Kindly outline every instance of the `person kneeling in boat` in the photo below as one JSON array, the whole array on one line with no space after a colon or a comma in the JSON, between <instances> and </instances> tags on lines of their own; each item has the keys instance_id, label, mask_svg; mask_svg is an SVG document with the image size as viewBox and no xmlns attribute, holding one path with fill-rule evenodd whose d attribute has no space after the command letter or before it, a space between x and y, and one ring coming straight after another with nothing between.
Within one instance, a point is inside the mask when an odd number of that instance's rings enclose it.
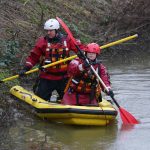
<instances>
[{"instance_id":1,"label":"person kneeling in boat","mask_svg":"<svg viewBox=\"0 0 150 150\"><path fill-rule=\"evenodd\" d=\"M68 69L68 73L70 76L70 81L67 83L69 84L68 88L63 97L62 104L73 105L93 105L98 106L98 103L102 101L101 92L101 88L105 93L105 90L104 89L98 81L98 80L91 69L90 66L84 59L80 58L76 58L70 62ZM98 59L97 61L97 56L99 55L101 50L100 49L99 45L95 43L91 43L89 44L88 44L86 49L84 49L85 54L88 59L90 63L94 68L107 87L108 87L109 91L107 94L110 95L114 96L113 92L111 89L110 83L110 79L105 67Z\"/></svg>"}]
</instances>

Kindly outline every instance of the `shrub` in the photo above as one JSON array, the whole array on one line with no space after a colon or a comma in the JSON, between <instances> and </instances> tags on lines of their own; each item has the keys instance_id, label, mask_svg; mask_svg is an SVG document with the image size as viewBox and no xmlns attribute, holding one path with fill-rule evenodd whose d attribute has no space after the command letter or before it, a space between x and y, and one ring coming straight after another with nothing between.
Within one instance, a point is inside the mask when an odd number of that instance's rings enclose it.
<instances>
[{"instance_id":1,"label":"shrub","mask_svg":"<svg viewBox=\"0 0 150 150\"><path fill-rule=\"evenodd\" d=\"M10 65L11 63L11 65L20 61L19 56L19 43L18 41L14 41L8 40L10 41L1 40L0 43L0 58L1 56L0 63L0 67L5 67ZM19 57L18 58L18 59L15 58Z\"/></svg>"}]
</instances>

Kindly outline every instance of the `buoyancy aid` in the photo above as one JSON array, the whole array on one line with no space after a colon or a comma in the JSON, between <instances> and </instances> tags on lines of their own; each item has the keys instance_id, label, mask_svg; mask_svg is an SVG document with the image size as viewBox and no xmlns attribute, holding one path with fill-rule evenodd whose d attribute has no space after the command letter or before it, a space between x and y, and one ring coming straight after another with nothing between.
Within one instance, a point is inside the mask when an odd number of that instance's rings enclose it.
<instances>
[{"instance_id":1,"label":"buoyancy aid","mask_svg":"<svg viewBox=\"0 0 150 150\"><path fill-rule=\"evenodd\" d=\"M72 79L72 80L70 84L70 88L69 88L71 92L74 92L72 91L84 94L88 94L94 92L96 93L97 89L97 86L98 84L96 76L94 74L91 69L89 70L84 70L84 71L80 73L81 74L73 78ZM96 61L92 64L98 74L100 74L100 61ZM99 89L99 86L98 87Z\"/></svg>"},{"instance_id":2,"label":"buoyancy aid","mask_svg":"<svg viewBox=\"0 0 150 150\"><path fill-rule=\"evenodd\" d=\"M59 38L57 40L53 41L49 40L46 36L47 41L47 45L45 53L45 56L42 61L42 65L44 65L58 61L66 58L69 57L69 50L67 46L67 42L64 36L59 36ZM63 62L63 63L50 67L44 70L46 73L51 74L58 75L62 75L67 72L68 62Z\"/></svg>"}]
</instances>

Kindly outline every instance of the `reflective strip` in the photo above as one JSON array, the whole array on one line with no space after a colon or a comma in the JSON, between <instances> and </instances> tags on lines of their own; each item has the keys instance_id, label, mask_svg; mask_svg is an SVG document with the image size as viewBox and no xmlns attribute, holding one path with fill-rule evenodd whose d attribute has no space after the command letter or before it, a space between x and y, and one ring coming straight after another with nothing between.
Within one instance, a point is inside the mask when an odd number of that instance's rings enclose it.
<instances>
[{"instance_id":1,"label":"reflective strip","mask_svg":"<svg viewBox=\"0 0 150 150\"><path fill-rule=\"evenodd\" d=\"M47 46L50 47L52 45L49 43L47 43Z\"/></svg>"},{"instance_id":2,"label":"reflective strip","mask_svg":"<svg viewBox=\"0 0 150 150\"><path fill-rule=\"evenodd\" d=\"M98 66L95 71L98 73Z\"/></svg>"},{"instance_id":3,"label":"reflective strip","mask_svg":"<svg viewBox=\"0 0 150 150\"><path fill-rule=\"evenodd\" d=\"M84 69L82 64L81 63L78 67L80 71L83 71Z\"/></svg>"},{"instance_id":4,"label":"reflective strip","mask_svg":"<svg viewBox=\"0 0 150 150\"><path fill-rule=\"evenodd\" d=\"M26 62L26 64L28 64L32 66L33 66L31 62Z\"/></svg>"},{"instance_id":5,"label":"reflective strip","mask_svg":"<svg viewBox=\"0 0 150 150\"><path fill-rule=\"evenodd\" d=\"M64 42L64 46L66 47L66 51L70 50L68 49L66 39Z\"/></svg>"},{"instance_id":6,"label":"reflective strip","mask_svg":"<svg viewBox=\"0 0 150 150\"><path fill-rule=\"evenodd\" d=\"M51 44L49 43L47 43L47 46L46 51L49 51L50 49Z\"/></svg>"},{"instance_id":7,"label":"reflective strip","mask_svg":"<svg viewBox=\"0 0 150 150\"><path fill-rule=\"evenodd\" d=\"M44 61L46 64L50 64L52 62L50 60L46 60Z\"/></svg>"},{"instance_id":8,"label":"reflective strip","mask_svg":"<svg viewBox=\"0 0 150 150\"><path fill-rule=\"evenodd\" d=\"M49 48L46 48L46 51L49 51Z\"/></svg>"},{"instance_id":9,"label":"reflective strip","mask_svg":"<svg viewBox=\"0 0 150 150\"><path fill-rule=\"evenodd\" d=\"M76 84L80 83L74 79L72 79L72 82Z\"/></svg>"}]
</instances>

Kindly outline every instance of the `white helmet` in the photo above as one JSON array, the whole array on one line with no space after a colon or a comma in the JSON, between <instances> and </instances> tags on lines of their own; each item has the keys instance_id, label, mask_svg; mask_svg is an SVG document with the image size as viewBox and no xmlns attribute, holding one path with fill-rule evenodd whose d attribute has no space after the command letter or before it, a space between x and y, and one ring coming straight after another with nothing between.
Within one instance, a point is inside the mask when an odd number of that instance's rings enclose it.
<instances>
[{"instance_id":1,"label":"white helmet","mask_svg":"<svg viewBox=\"0 0 150 150\"><path fill-rule=\"evenodd\" d=\"M59 22L55 19L50 19L46 21L44 25L44 29L47 30L56 30L54 29L58 30L60 27L60 26Z\"/></svg>"}]
</instances>

